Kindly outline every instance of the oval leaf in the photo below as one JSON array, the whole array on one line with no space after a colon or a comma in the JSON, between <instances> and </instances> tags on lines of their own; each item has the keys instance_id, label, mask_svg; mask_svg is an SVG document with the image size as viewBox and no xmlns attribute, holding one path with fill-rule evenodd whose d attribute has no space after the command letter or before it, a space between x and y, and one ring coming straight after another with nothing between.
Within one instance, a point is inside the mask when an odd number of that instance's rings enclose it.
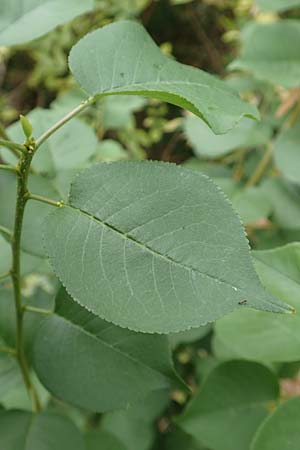
<instances>
[{"instance_id":1,"label":"oval leaf","mask_svg":"<svg viewBox=\"0 0 300 450\"><path fill-rule=\"evenodd\" d=\"M254 105L248 105L243 102L222 82L201 70L181 64L165 56L156 45L141 25L127 21L120 21L97 30L87 35L76 44L71 51L69 61L70 67L78 83L91 95L127 94L153 97L177 105L194 113L206 121L216 133L224 133L233 127L244 116L258 118L258 113Z\"/></svg>"},{"instance_id":2,"label":"oval leaf","mask_svg":"<svg viewBox=\"0 0 300 450\"><path fill-rule=\"evenodd\" d=\"M254 271L249 254L248 244L240 222L222 192L211 180L199 173L170 164L155 162L124 162L111 164L103 163L82 172L76 179L72 187L68 204L52 212L45 223L45 246L52 266L60 279L74 299L97 315L118 325L138 331L167 333L180 331L206 324L239 307L244 307L245 299L249 307L278 312L285 312L288 308L264 291Z\"/></svg>"}]
</instances>

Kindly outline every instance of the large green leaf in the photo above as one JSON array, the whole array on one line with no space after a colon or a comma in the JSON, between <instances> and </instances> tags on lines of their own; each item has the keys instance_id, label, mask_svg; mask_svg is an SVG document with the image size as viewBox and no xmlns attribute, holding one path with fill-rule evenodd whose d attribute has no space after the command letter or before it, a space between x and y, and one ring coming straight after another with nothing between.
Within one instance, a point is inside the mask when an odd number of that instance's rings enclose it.
<instances>
[{"instance_id":1,"label":"large green leaf","mask_svg":"<svg viewBox=\"0 0 300 450\"><path fill-rule=\"evenodd\" d=\"M253 252L256 269L263 283L267 289L279 298L292 304L298 312L291 316L280 316L267 314L263 312L249 311L236 311L229 317L225 317L216 323L215 328L217 338L234 353L243 358L266 362L283 362L296 361L300 359L300 282L299 278L300 268L300 244L296 243L270 250Z\"/></svg>"},{"instance_id":2,"label":"large green leaf","mask_svg":"<svg viewBox=\"0 0 300 450\"><path fill-rule=\"evenodd\" d=\"M300 398L293 398L281 404L263 423L256 434L251 445L251 450L298 450L300 441L300 430L299 426L300 414Z\"/></svg>"},{"instance_id":3,"label":"large green leaf","mask_svg":"<svg viewBox=\"0 0 300 450\"><path fill-rule=\"evenodd\" d=\"M38 414L32 414L28 412L15 410L8 411L0 411L0 448L4 450L57 450L61 449L66 450L85 450L83 437L71 421L65 417L54 413L46 412Z\"/></svg>"},{"instance_id":4,"label":"large green leaf","mask_svg":"<svg viewBox=\"0 0 300 450\"><path fill-rule=\"evenodd\" d=\"M258 118L256 107L244 103L222 82L198 69L183 65L165 56L155 44L144 28L135 22L121 21L97 30L87 35L74 46L70 54L70 67L78 83L91 95L127 94L144 96L157 98L189 110L204 119L216 133L224 133L233 127L244 116Z\"/></svg>"},{"instance_id":5,"label":"large green leaf","mask_svg":"<svg viewBox=\"0 0 300 450\"><path fill-rule=\"evenodd\" d=\"M65 291L61 290L57 299L56 313L44 320L37 335L34 351L34 367L38 376L43 384L56 396L66 401L89 410L101 412L125 407L131 403L143 398L153 391L167 388L173 383L180 383L174 371L167 338L163 336L141 334L122 329L103 321L72 301Z\"/></svg>"},{"instance_id":6,"label":"large green leaf","mask_svg":"<svg viewBox=\"0 0 300 450\"><path fill-rule=\"evenodd\" d=\"M58 25L71 20L74 17L92 9L93 7L93 0L35 0L1 0L0 9L0 46L7 46L19 44L32 40L47 33Z\"/></svg>"},{"instance_id":7,"label":"large green leaf","mask_svg":"<svg viewBox=\"0 0 300 450\"><path fill-rule=\"evenodd\" d=\"M248 118L244 118L240 123L225 135L219 136L213 133L213 131L203 121L196 117L191 116L185 119L184 125L185 133L196 155L206 158L216 158L224 155L234 150L258 146L267 143L271 136L271 129L268 125L256 122Z\"/></svg>"},{"instance_id":8,"label":"large green leaf","mask_svg":"<svg viewBox=\"0 0 300 450\"><path fill-rule=\"evenodd\" d=\"M274 148L275 162L278 168L281 172L284 177L288 180L295 183L300 184L300 154L299 150L300 142L300 125L297 125L292 128L286 130L281 133L276 140Z\"/></svg>"},{"instance_id":9,"label":"large green leaf","mask_svg":"<svg viewBox=\"0 0 300 450\"><path fill-rule=\"evenodd\" d=\"M298 0L255 0L257 5L261 8L266 11L278 11L278 12L287 10L296 7L300 6L300 1Z\"/></svg>"},{"instance_id":10,"label":"large green leaf","mask_svg":"<svg viewBox=\"0 0 300 450\"><path fill-rule=\"evenodd\" d=\"M268 413L268 404L277 399L279 391L277 380L271 371L265 367L256 363L236 361L231 361L217 366L208 376L204 382L200 391L191 402L183 416L178 421L179 425L201 443L206 445L213 450L248 450L252 438L257 428Z\"/></svg>"},{"instance_id":11,"label":"large green leaf","mask_svg":"<svg viewBox=\"0 0 300 450\"><path fill-rule=\"evenodd\" d=\"M206 324L236 309L246 300L249 307L277 312L289 311L287 307L264 291L252 266L247 242L239 220L223 194L213 182L200 173L169 164L145 161L141 162L103 163L81 172L72 186L68 204L53 211L45 221L45 245L52 266L60 279L74 299L97 315L115 324L138 331L167 333L180 331Z\"/></svg>"},{"instance_id":12,"label":"large green leaf","mask_svg":"<svg viewBox=\"0 0 300 450\"><path fill-rule=\"evenodd\" d=\"M300 22L296 20L287 19L272 23L251 23L246 26L242 34L242 52L240 57L229 66L233 69L240 69L249 71L254 74L257 78L289 88L300 85Z\"/></svg>"},{"instance_id":13,"label":"large green leaf","mask_svg":"<svg viewBox=\"0 0 300 450\"><path fill-rule=\"evenodd\" d=\"M32 167L36 173L45 173L53 175L62 170L69 170L84 167L90 158L96 150L97 140L96 136L92 128L84 122L76 118L66 124L44 143L34 157ZM37 108L30 112L27 116L33 127L35 137L39 136L60 119L63 115L60 110L49 110ZM9 127L7 131L11 138L16 142L22 143L24 140L24 134L19 121ZM3 159L11 163L15 162L14 157L4 148L1 152Z\"/></svg>"}]
</instances>

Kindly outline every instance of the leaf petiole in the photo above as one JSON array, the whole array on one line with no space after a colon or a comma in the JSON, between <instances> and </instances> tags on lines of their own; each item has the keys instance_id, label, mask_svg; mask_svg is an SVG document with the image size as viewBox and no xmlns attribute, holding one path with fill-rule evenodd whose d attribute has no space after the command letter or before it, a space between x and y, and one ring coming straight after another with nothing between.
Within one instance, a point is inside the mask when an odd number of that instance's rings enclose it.
<instances>
[{"instance_id":1,"label":"leaf petiole","mask_svg":"<svg viewBox=\"0 0 300 450\"><path fill-rule=\"evenodd\" d=\"M23 305L23 310L26 312L39 313L37 314L52 315L53 313L53 311L51 310L44 309L28 305Z\"/></svg>"},{"instance_id":2,"label":"leaf petiole","mask_svg":"<svg viewBox=\"0 0 300 450\"><path fill-rule=\"evenodd\" d=\"M15 172L15 173L17 172L17 168L13 166L4 164L0 164L0 170Z\"/></svg>"},{"instance_id":3,"label":"leaf petiole","mask_svg":"<svg viewBox=\"0 0 300 450\"><path fill-rule=\"evenodd\" d=\"M36 150L53 134L59 129L66 123L79 114L85 109L95 102L96 98L94 95L83 102L61 119L55 124L51 127L38 138L37 138L35 142L36 146Z\"/></svg>"},{"instance_id":4,"label":"leaf petiole","mask_svg":"<svg viewBox=\"0 0 300 450\"><path fill-rule=\"evenodd\" d=\"M62 207L64 204L63 200L58 201L50 199L46 197L29 193L27 196L27 199L30 200L35 200L44 203L49 204L56 207Z\"/></svg>"}]
</instances>

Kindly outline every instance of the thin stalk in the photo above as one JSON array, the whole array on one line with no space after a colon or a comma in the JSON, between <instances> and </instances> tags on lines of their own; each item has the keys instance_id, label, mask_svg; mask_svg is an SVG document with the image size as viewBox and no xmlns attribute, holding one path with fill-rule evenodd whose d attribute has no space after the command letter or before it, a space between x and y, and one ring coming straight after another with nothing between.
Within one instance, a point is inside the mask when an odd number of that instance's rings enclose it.
<instances>
[{"instance_id":1,"label":"thin stalk","mask_svg":"<svg viewBox=\"0 0 300 450\"><path fill-rule=\"evenodd\" d=\"M4 164L0 164L0 170L8 171L17 172L17 168L13 166Z\"/></svg>"},{"instance_id":2,"label":"thin stalk","mask_svg":"<svg viewBox=\"0 0 300 450\"><path fill-rule=\"evenodd\" d=\"M38 138L36 140L36 149L37 149L54 133L66 123L81 112L88 107L95 101L95 97L91 97L84 101L74 109L61 119Z\"/></svg>"},{"instance_id":3,"label":"thin stalk","mask_svg":"<svg viewBox=\"0 0 300 450\"><path fill-rule=\"evenodd\" d=\"M12 239L13 234L12 231L5 227L0 225L0 234L2 234L5 238L6 236L9 240L13 240Z\"/></svg>"},{"instance_id":4,"label":"thin stalk","mask_svg":"<svg viewBox=\"0 0 300 450\"><path fill-rule=\"evenodd\" d=\"M25 312L29 312L41 314L46 315L52 315L53 313L53 311L51 310L40 308L28 305L24 305L23 308L23 309Z\"/></svg>"},{"instance_id":5,"label":"thin stalk","mask_svg":"<svg viewBox=\"0 0 300 450\"><path fill-rule=\"evenodd\" d=\"M4 139L9 141L10 139L3 125L0 122L0 137Z\"/></svg>"},{"instance_id":6,"label":"thin stalk","mask_svg":"<svg viewBox=\"0 0 300 450\"><path fill-rule=\"evenodd\" d=\"M50 199L46 197L29 193L27 197L29 201L30 200L35 200L44 203L49 204L53 206L59 207L63 206L63 201L58 201Z\"/></svg>"},{"instance_id":7,"label":"thin stalk","mask_svg":"<svg viewBox=\"0 0 300 450\"><path fill-rule=\"evenodd\" d=\"M14 291L14 295L16 315L16 356L27 389L32 401L34 411L39 411L41 407L37 392L31 380L29 367L24 350L24 336L23 332L24 318L24 310L22 306L21 291L20 255L22 228L25 208L28 197L28 189L27 185L30 166L34 152L30 147L27 152L22 154L19 163L19 169L17 179L17 196L14 228L12 242L12 257L13 257L11 273Z\"/></svg>"},{"instance_id":8,"label":"thin stalk","mask_svg":"<svg viewBox=\"0 0 300 450\"><path fill-rule=\"evenodd\" d=\"M7 272L3 274L0 274L0 280L2 280L10 277L11 274L10 271Z\"/></svg>"},{"instance_id":9,"label":"thin stalk","mask_svg":"<svg viewBox=\"0 0 300 450\"><path fill-rule=\"evenodd\" d=\"M11 355L16 356L16 349L11 348L7 347L0 347L0 353L3 352L1 353L6 353Z\"/></svg>"},{"instance_id":10,"label":"thin stalk","mask_svg":"<svg viewBox=\"0 0 300 450\"><path fill-rule=\"evenodd\" d=\"M264 173L272 158L273 150L273 146L269 145L264 154L264 155L258 164L254 172L251 177L248 181L246 185L247 187L251 187L256 185L261 179Z\"/></svg>"},{"instance_id":11,"label":"thin stalk","mask_svg":"<svg viewBox=\"0 0 300 450\"><path fill-rule=\"evenodd\" d=\"M0 146L4 147L8 149L18 158L20 157L20 153L24 153L26 151L26 147L23 145L18 144L11 141L10 140L0 139Z\"/></svg>"}]
</instances>

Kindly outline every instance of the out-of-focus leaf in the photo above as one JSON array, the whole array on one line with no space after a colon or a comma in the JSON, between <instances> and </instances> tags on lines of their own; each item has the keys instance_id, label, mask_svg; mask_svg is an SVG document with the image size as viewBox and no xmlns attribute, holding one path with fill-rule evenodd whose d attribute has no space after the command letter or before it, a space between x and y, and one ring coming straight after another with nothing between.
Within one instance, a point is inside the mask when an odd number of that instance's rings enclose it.
<instances>
[{"instance_id":1,"label":"out-of-focus leaf","mask_svg":"<svg viewBox=\"0 0 300 450\"><path fill-rule=\"evenodd\" d=\"M197 440L213 450L248 450L253 436L258 427L268 413L268 403L277 399L279 391L277 380L272 372L262 365L244 361L231 361L219 365L209 374L196 397L191 401L182 417L177 420L180 426Z\"/></svg>"},{"instance_id":2,"label":"out-of-focus leaf","mask_svg":"<svg viewBox=\"0 0 300 450\"><path fill-rule=\"evenodd\" d=\"M8 411L0 411L0 448L7 450L56 450L60 449L69 450L85 450L83 437L75 426L68 418L52 412L45 412L37 414L32 414L29 412L14 410Z\"/></svg>"},{"instance_id":3,"label":"out-of-focus leaf","mask_svg":"<svg viewBox=\"0 0 300 450\"><path fill-rule=\"evenodd\" d=\"M242 34L242 49L241 56L230 65L231 69L239 69L248 71L258 78L272 83L281 85L287 88L295 87L300 85L300 24L298 20L287 19L271 23L251 23L246 26Z\"/></svg>"},{"instance_id":4,"label":"out-of-focus leaf","mask_svg":"<svg viewBox=\"0 0 300 450\"><path fill-rule=\"evenodd\" d=\"M292 450L299 450L300 434L299 426L300 414L300 398L293 398L281 404L263 423L256 434L251 445L251 450L281 450L285 449Z\"/></svg>"},{"instance_id":5,"label":"out-of-focus leaf","mask_svg":"<svg viewBox=\"0 0 300 450\"><path fill-rule=\"evenodd\" d=\"M97 140L96 136L92 128L84 122L76 118L66 124L45 142L39 149L33 159L32 166L36 173L46 173L52 176L61 170L70 170L76 168L78 169L85 166L87 162L96 150ZM33 126L34 136L37 137L47 130L63 116L60 109L48 110L37 108L27 115ZM19 121L9 127L7 131L14 141L22 143L24 139L21 125ZM9 162L13 162L13 156L6 150L2 150L2 155L5 160Z\"/></svg>"},{"instance_id":6,"label":"out-of-focus leaf","mask_svg":"<svg viewBox=\"0 0 300 450\"><path fill-rule=\"evenodd\" d=\"M198 157L207 158L215 158L220 157L234 150L254 147L266 144L269 140L271 136L271 129L268 125L246 118L239 122L234 128L224 135L221 136L214 134L207 124L198 118L197 117L189 116L184 120L184 128L186 136L192 147L194 152Z\"/></svg>"},{"instance_id":7,"label":"out-of-focus leaf","mask_svg":"<svg viewBox=\"0 0 300 450\"><path fill-rule=\"evenodd\" d=\"M8 46L20 44L30 41L45 34L57 26L72 19L77 16L86 12L93 8L93 0L47 0L43 1L39 0L32 0L24 2L19 0L1 0L0 9L0 46Z\"/></svg>"},{"instance_id":8,"label":"out-of-focus leaf","mask_svg":"<svg viewBox=\"0 0 300 450\"><path fill-rule=\"evenodd\" d=\"M275 142L274 150L275 162L278 168L284 177L288 180L295 183L300 184L300 150L299 152L300 144L300 125L297 125L292 128L286 130L281 133L278 137Z\"/></svg>"},{"instance_id":9,"label":"out-of-focus leaf","mask_svg":"<svg viewBox=\"0 0 300 450\"><path fill-rule=\"evenodd\" d=\"M292 304L296 309L296 314L280 318L276 315L248 310L235 312L229 317L225 317L216 323L215 328L217 338L232 352L242 358L265 362L283 362L296 361L300 359L300 350L299 346L300 336L300 281L299 277L300 269L300 243L295 243L270 250L253 252L255 267L262 282L268 290L279 298Z\"/></svg>"},{"instance_id":10,"label":"out-of-focus leaf","mask_svg":"<svg viewBox=\"0 0 300 450\"><path fill-rule=\"evenodd\" d=\"M279 12L287 10L295 7L299 7L300 5L300 1L298 0L255 0L257 5L263 10L266 11L275 11Z\"/></svg>"}]
</instances>

